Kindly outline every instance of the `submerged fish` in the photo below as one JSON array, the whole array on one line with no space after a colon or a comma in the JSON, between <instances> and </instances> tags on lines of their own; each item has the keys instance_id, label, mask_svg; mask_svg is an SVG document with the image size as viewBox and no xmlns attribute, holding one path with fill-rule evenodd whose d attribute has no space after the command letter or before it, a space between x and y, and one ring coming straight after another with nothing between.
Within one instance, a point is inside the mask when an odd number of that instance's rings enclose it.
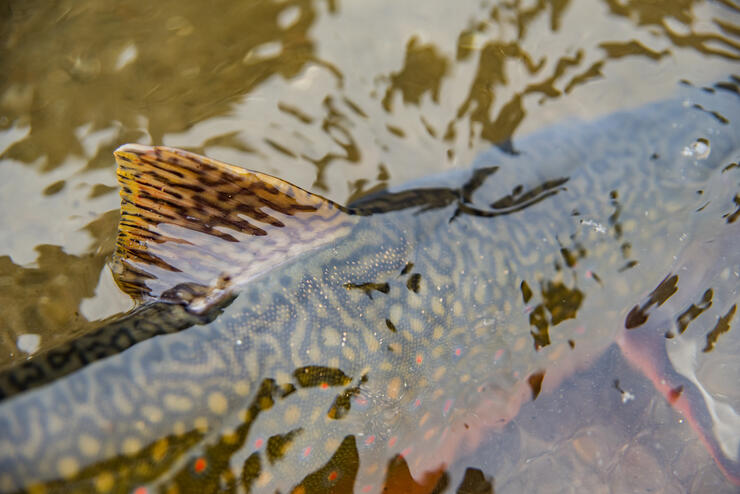
<instances>
[{"instance_id":1,"label":"submerged fish","mask_svg":"<svg viewBox=\"0 0 740 494\"><path fill-rule=\"evenodd\" d=\"M740 484L740 412L707 391L691 366L698 355L711 355L730 339L740 293L740 97L737 84L723 83L711 89L689 91L686 97L608 116L593 123L565 123L516 142L516 154L493 149L480 155L473 167L374 195L345 208L276 178L171 148L125 145L116 151L122 201L118 243L113 269L120 287L143 301L137 309L90 334L0 374L0 491L57 492L426 492L475 483L486 492L486 473L467 468L455 460L474 451L483 437L510 421L524 404L555 388L573 371L587 366L614 344L685 415L730 482ZM685 358L676 362L669 341Z\"/></svg>"}]
</instances>

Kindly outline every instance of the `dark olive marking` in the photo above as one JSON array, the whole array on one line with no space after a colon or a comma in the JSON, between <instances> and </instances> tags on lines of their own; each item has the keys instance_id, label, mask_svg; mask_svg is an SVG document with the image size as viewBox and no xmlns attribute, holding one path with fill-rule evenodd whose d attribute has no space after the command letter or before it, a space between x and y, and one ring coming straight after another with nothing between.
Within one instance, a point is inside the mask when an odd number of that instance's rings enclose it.
<instances>
[{"instance_id":1,"label":"dark olive marking","mask_svg":"<svg viewBox=\"0 0 740 494\"><path fill-rule=\"evenodd\" d=\"M527 282L523 280L520 285L520 288L522 293L523 301L526 305L531 299L533 295L533 293Z\"/></svg>"},{"instance_id":2,"label":"dark olive marking","mask_svg":"<svg viewBox=\"0 0 740 494\"><path fill-rule=\"evenodd\" d=\"M626 271L638 265L638 261L634 260L631 260L627 262L617 270L617 271L621 273Z\"/></svg>"},{"instance_id":3,"label":"dark olive marking","mask_svg":"<svg viewBox=\"0 0 740 494\"><path fill-rule=\"evenodd\" d=\"M400 274L403 275L409 274L414 265L414 263L410 262L408 262L404 267L401 272Z\"/></svg>"},{"instance_id":4,"label":"dark olive marking","mask_svg":"<svg viewBox=\"0 0 740 494\"><path fill-rule=\"evenodd\" d=\"M491 476L486 476L479 468L466 467L463 478L456 491L456 494L494 494L493 479Z\"/></svg>"},{"instance_id":5,"label":"dark olive marking","mask_svg":"<svg viewBox=\"0 0 740 494\"><path fill-rule=\"evenodd\" d=\"M532 395L532 400L535 400L538 396L540 392L545 373L545 371L541 371L531 374L527 380L530 387Z\"/></svg>"},{"instance_id":6,"label":"dark olive marking","mask_svg":"<svg viewBox=\"0 0 740 494\"><path fill-rule=\"evenodd\" d=\"M740 168L740 164L736 163L733 162L726 166L722 169L722 173L724 173L731 170L735 168Z\"/></svg>"},{"instance_id":7,"label":"dark olive marking","mask_svg":"<svg viewBox=\"0 0 740 494\"><path fill-rule=\"evenodd\" d=\"M734 223L740 216L740 194L736 194L733 199L734 204L737 205L737 210L733 212L733 213L726 216L726 222L729 224Z\"/></svg>"},{"instance_id":8,"label":"dark olive marking","mask_svg":"<svg viewBox=\"0 0 740 494\"><path fill-rule=\"evenodd\" d=\"M360 394L360 386L356 386L347 389L336 396L327 414L330 419L341 419L349 413L351 406L351 398Z\"/></svg>"},{"instance_id":9,"label":"dark olive marking","mask_svg":"<svg viewBox=\"0 0 740 494\"><path fill-rule=\"evenodd\" d=\"M332 456L324 466L309 474L297 485L290 492L318 493L331 492L354 492L354 486L359 464L359 456L354 435L347 435Z\"/></svg>"},{"instance_id":10,"label":"dark olive marking","mask_svg":"<svg viewBox=\"0 0 740 494\"><path fill-rule=\"evenodd\" d=\"M346 283L342 286L349 290L357 289L361 290L372 300L372 292L377 291L386 294L390 292L390 288L388 283L374 283L370 282L368 283L362 283L358 284L352 283Z\"/></svg>"},{"instance_id":11,"label":"dark olive marking","mask_svg":"<svg viewBox=\"0 0 740 494\"><path fill-rule=\"evenodd\" d=\"M675 403L676 400L680 397L683 392L683 385L680 385L676 387L671 389L668 393L668 399L670 403Z\"/></svg>"},{"instance_id":12,"label":"dark olive marking","mask_svg":"<svg viewBox=\"0 0 740 494\"><path fill-rule=\"evenodd\" d=\"M273 464L284 456L297 436L303 432L303 428L296 428L284 434L277 434L270 437L267 442L266 451L267 458L271 465Z\"/></svg>"},{"instance_id":13,"label":"dark olive marking","mask_svg":"<svg viewBox=\"0 0 740 494\"><path fill-rule=\"evenodd\" d=\"M678 281L678 275L668 275L649 295L647 301L641 306L634 306L625 319L625 329L634 329L644 324L648 319L648 310L654 305L660 306L672 296L678 289L677 285Z\"/></svg>"},{"instance_id":14,"label":"dark olive marking","mask_svg":"<svg viewBox=\"0 0 740 494\"><path fill-rule=\"evenodd\" d=\"M712 116L720 123L724 125L729 124L729 120L725 117L716 111L707 110L699 104L693 104L693 108L697 109Z\"/></svg>"},{"instance_id":15,"label":"dark olive marking","mask_svg":"<svg viewBox=\"0 0 740 494\"><path fill-rule=\"evenodd\" d=\"M353 378L346 375L342 370L334 368L319 366L306 366L295 369L293 374L301 387L313 387L325 384L331 386L343 386L349 384Z\"/></svg>"},{"instance_id":16,"label":"dark olive marking","mask_svg":"<svg viewBox=\"0 0 740 494\"><path fill-rule=\"evenodd\" d=\"M534 326L538 331L529 331L534 340L535 349L537 350L550 344L549 329L549 323L546 316L544 306L539 304L530 312L529 319L530 325Z\"/></svg>"},{"instance_id":17,"label":"dark olive marking","mask_svg":"<svg viewBox=\"0 0 740 494\"><path fill-rule=\"evenodd\" d=\"M701 314L712 306L713 290L710 288L705 291L698 305L692 304L691 306L678 316L676 320L679 334L683 333L691 322L697 318Z\"/></svg>"},{"instance_id":18,"label":"dark olive marking","mask_svg":"<svg viewBox=\"0 0 740 494\"><path fill-rule=\"evenodd\" d=\"M241 483L247 492L251 492L252 483L258 478L262 470L260 457L258 452L253 452L244 462L241 473Z\"/></svg>"},{"instance_id":19,"label":"dark olive marking","mask_svg":"<svg viewBox=\"0 0 740 494\"><path fill-rule=\"evenodd\" d=\"M418 293L420 289L421 274L417 273L413 273L408 279L406 284L407 288L415 293Z\"/></svg>"},{"instance_id":20,"label":"dark olive marking","mask_svg":"<svg viewBox=\"0 0 740 494\"><path fill-rule=\"evenodd\" d=\"M443 465L434 470L425 472L425 475L417 480L411 475L408 464L402 455L396 453L388 462L386 468L386 475L382 492L387 493L430 493L437 494L445 492L449 485L449 475Z\"/></svg>"},{"instance_id":21,"label":"dark olive marking","mask_svg":"<svg viewBox=\"0 0 740 494\"><path fill-rule=\"evenodd\" d=\"M393 332L397 332L397 328L396 327L390 319L385 319L385 323L388 329Z\"/></svg>"},{"instance_id":22,"label":"dark olive marking","mask_svg":"<svg viewBox=\"0 0 740 494\"><path fill-rule=\"evenodd\" d=\"M706 344L702 351L706 353L707 352L712 351L720 335L730 331L731 328L730 323L736 312L737 306L733 305L726 314L718 318L718 320L715 326L706 336Z\"/></svg>"}]
</instances>

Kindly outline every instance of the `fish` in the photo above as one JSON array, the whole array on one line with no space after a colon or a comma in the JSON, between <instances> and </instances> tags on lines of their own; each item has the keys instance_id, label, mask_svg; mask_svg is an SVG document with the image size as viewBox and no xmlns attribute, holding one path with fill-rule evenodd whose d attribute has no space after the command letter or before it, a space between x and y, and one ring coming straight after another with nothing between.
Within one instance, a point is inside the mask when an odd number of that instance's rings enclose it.
<instances>
[{"instance_id":1,"label":"fish","mask_svg":"<svg viewBox=\"0 0 740 494\"><path fill-rule=\"evenodd\" d=\"M121 196L121 219L111 270L120 288L139 302L132 312L104 321L98 329L0 373L0 492L120 492L140 494L206 492L438 492L458 485L458 492L494 492L490 475L459 460L513 420L522 407L557 389L563 381L615 347L684 416L730 483L740 486L740 412L698 378L695 363L737 346L737 308L740 292L740 79L701 88L683 87L677 97L587 121L566 121L480 154L471 166L363 197L344 206L274 177L172 147L126 144L114 151Z\"/></svg>"}]
</instances>

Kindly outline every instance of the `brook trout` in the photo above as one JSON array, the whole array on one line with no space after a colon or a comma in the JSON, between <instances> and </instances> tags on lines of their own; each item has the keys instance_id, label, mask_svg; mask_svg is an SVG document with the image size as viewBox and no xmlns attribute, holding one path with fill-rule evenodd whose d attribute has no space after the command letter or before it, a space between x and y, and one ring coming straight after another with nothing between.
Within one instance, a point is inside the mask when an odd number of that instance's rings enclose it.
<instances>
[{"instance_id":1,"label":"brook trout","mask_svg":"<svg viewBox=\"0 0 740 494\"><path fill-rule=\"evenodd\" d=\"M569 122L516 141L513 152L493 148L479 156L472 168L434 177L342 206L273 177L176 149L129 144L115 151L122 199L117 251L111 264L119 286L142 302L131 314L107 322L100 329L9 370L0 376L0 491L6 492L295 492L433 492L480 480L484 475L456 461L517 415L522 405L556 388L569 373L587 366L614 344L683 413L728 479L740 486L740 416L734 404L713 395L696 375L695 362L739 345L735 331L740 285L740 93L735 79L705 89L687 89L684 97L612 115L590 123Z\"/></svg>"}]
</instances>

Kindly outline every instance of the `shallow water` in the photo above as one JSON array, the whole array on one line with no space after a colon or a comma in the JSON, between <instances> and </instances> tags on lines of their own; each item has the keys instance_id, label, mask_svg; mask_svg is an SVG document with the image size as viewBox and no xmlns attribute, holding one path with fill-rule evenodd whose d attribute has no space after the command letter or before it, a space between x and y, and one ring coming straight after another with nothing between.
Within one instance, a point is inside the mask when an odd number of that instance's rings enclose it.
<instances>
[{"instance_id":1,"label":"shallow water","mask_svg":"<svg viewBox=\"0 0 740 494\"><path fill-rule=\"evenodd\" d=\"M569 118L591 118L673 94L683 80L699 86L727 79L740 59L740 10L729 1L575 1L479 2L464 7L446 2L336 2L330 0L199 4L126 2L111 9L92 2L11 2L3 7L0 95L0 287L0 368L72 337L95 321L130 308L132 302L116 288L105 265L114 245L119 200L111 150L129 141L182 147L283 178L343 204L370 191L466 165L493 143L516 149L517 137ZM597 477L593 485L613 485L616 491L701 489L713 481L730 490L687 429L672 427L667 433L655 425L677 420L659 396L645 406L658 417L639 431L614 429L620 420L602 420L552 438L546 433L512 432L520 450L497 489L513 492L530 488L532 472L540 471L553 490L568 491L574 469L594 466L594 450L608 443L611 478ZM684 443L690 457L668 462L649 447L651 435L671 433ZM721 382L737 372L731 364L717 369L713 382ZM562 389L577 394L579 380L594 378L577 376ZM577 474L584 487L589 482L587 473ZM571 449L579 464L561 453ZM569 439L570 449L554 446ZM666 483L645 472L659 472Z\"/></svg>"}]
</instances>

